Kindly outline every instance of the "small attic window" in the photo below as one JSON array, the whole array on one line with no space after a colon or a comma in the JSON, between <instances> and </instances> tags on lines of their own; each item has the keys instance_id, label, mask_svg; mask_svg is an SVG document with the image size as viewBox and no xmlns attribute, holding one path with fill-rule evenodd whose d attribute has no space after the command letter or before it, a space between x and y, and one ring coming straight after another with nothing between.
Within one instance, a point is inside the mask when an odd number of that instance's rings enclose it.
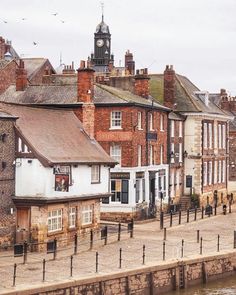
<instances>
[{"instance_id":1,"label":"small attic window","mask_svg":"<svg viewBox=\"0 0 236 295\"><path fill-rule=\"evenodd\" d=\"M209 92L207 91L197 91L193 93L206 105L207 107L209 103Z\"/></svg>"}]
</instances>

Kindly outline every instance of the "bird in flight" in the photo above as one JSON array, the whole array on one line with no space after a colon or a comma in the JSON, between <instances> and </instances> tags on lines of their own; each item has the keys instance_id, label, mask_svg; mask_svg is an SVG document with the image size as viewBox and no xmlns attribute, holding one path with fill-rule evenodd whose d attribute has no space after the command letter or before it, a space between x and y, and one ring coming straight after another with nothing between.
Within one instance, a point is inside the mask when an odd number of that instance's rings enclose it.
<instances>
[{"instance_id":1,"label":"bird in flight","mask_svg":"<svg viewBox=\"0 0 236 295\"><path fill-rule=\"evenodd\" d=\"M26 18L22 18L23 21L27 19Z\"/></svg>"},{"instance_id":2,"label":"bird in flight","mask_svg":"<svg viewBox=\"0 0 236 295\"><path fill-rule=\"evenodd\" d=\"M56 16L57 16L58 13L54 13L51 15Z\"/></svg>"},{"instance_id":3,"label":"bird in flight","mask_svg":"<svg viewBox=\"0 0 236 295\"><path fill-rule=\"evenodd\" d=\"M4 20L3 22L6 23L8 22Z\"/></svg>"},{"instance_id":4,"label":"bird in flight","mask_svg":"<svg viewBox=\"0 0 236 295\"><path fill-rule=\"evenodd\" d=\"M63 23L65 23L65 21L63 20L60 21Z\"/></svg>"},{"instance_id":5,"label":"bird in flight","mask_svg":"<svg viewBox=\"0 0 236 295\"><path fill-rule=\"evenodd\" d=\"M35 42L33 42L33 45L37 45L37 43Z\"/></svg>"}]
</instances>

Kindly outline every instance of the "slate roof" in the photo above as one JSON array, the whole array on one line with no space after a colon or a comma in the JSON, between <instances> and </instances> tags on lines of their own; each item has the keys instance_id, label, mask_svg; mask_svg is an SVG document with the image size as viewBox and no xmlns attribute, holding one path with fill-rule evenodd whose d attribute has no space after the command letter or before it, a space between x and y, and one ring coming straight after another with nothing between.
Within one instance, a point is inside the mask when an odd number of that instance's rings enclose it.
<instances>
[{"instance_id":1,"label":"slate roof","mask_svg":"<svg viewBox=\"0 0 236 295\"><path fill-rule=\"evenodd\" d=\"M43 58L25 58L21 59L24 61L24 66L27 72L27 76L30 81L34 76L43 66L48 60L49 59ZM55 70L54 71L55 73Z\"/></svg>"},{"instance_id":2,"label":"slate roof","mask_svg":"<svg viewBox=\"0 0 236 295\"><path fill-rule=\"evenodd\" d=\"M29 147L45 166L60 163L70 163L93 164L104 163L112 166L116 164L116 163L102 148L95 140L90 139L84 130L82 124L72 111L64 110L39 108L8 104L0 103L0 108L11 115L19 117L16 123L16 128L29 145Z\"/></svg>"}]
</instances>

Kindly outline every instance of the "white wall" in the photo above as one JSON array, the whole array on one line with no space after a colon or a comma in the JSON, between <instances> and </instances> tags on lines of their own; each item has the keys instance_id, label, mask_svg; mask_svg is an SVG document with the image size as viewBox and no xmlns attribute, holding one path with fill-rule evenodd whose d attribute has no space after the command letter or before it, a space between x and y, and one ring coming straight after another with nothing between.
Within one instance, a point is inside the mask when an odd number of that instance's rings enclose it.
<instances>
[{"instance_id":1,"label":"white wall","mask_svg":"<svg viewBox=\"0 0 236 295\"><path fill-rule=\"evenodd\" d=\"M54 190L55 184L55 176L53 173L53 168L45 168L37 159L19 159L19 157L16 161L16 196L34 196L39 195L48 197L53 196L70 196L86 194L107 193L109 190L108 182L109 180L109 168L101 164L101 176L100 178L101 182L97 184L91 184L91 168L87 165L78 165L78 167L72 167L72 184L69 188L69 192L59 192ZM28 160L33 160L30 164Z\"/></svg>"}]
</instances>

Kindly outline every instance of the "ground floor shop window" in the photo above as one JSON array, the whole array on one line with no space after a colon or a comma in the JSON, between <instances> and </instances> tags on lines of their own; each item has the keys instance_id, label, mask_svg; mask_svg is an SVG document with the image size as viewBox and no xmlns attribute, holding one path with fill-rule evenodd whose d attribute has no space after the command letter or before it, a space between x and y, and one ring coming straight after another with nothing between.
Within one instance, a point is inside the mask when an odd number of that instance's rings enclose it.
<instances>
[{"instance_id":1,"label":"ground floor shop window","mask_svg":"<svg viewBox=\"0 0 236 295\"><path fill-rule=\"evenodd\" d=\"M53 210L48 212L48 232L52 232L62 230L62 209L56 209L58 210Z\"/></svg>"},{"instance_id":2,"label":"ground floor shop window","mask_svg":"<svg viewBox=\"0 0 236 295\"><path fill-rule=\"evenodd\" d=\"M112 195L111 200L113 202L120 202L124 204L128 204L129 187L129 182L128 180L118 179L112 179L111 182L111 191Z\"/></svg>"},{"instance_id":3,"label":"ground floor shop window","mask_svg":"<svg viewBox=\"0 0 236 295\"><path fill-rule=\"evenodd\" d=\"M85 205L83 206L82 207L82 225L84 225L91 224L93 219L93 205Z\"/></svg>"},{"instance_id":4,"label":"ground floor shop window","mask_svg":"<svg viewBox=\"0 0 236 295\"><path fill-rule=\"evenodd\" d=\"M76 226L76 207L70 207L69 210L69 228L75 228Z\"/></svg>"}]
</instances>

